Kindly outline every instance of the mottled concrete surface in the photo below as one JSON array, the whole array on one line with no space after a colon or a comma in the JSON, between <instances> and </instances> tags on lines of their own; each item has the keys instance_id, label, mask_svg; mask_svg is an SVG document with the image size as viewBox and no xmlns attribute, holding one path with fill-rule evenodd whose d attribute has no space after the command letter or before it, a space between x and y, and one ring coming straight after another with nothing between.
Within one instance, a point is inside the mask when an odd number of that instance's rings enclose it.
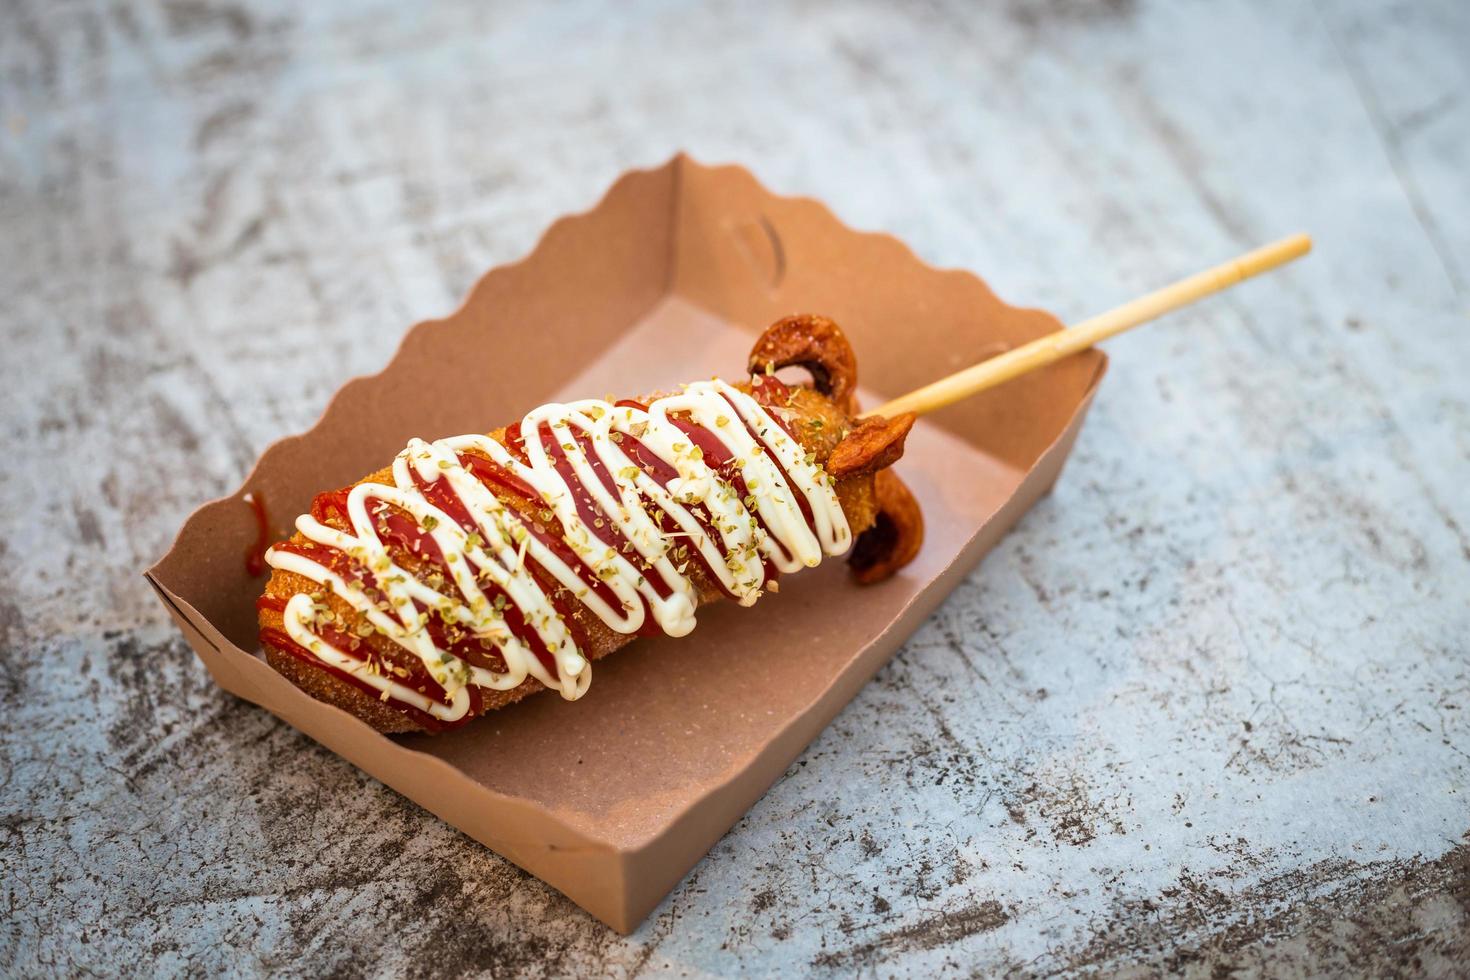
<instances>
[{"instance_id":1,"label":"mottled concrete surface","mask_svg":"<svg viewBox=\"0 0 1470 980\"><path fill-rule=\"evenodd\" d=\"M0 558L11 572L0 598L2 973L756 973L1229 972L1450 974L1470 959L1470 384L1470 100L1470 6L1459 3L1074 1L885 7L621 4L616 19L600 6L362 3L4 3L0 4L0 389L7 453L0 475ZM776 190L820 195L854 225L895 231L932 262L980 270L1004 296L1076 318L1277 234L1307 228L1320 244L1311 261L1110 345L1115 363L1062 482L633 937L618 938L550 891L263 713L214 689L139 578L194 504L234 488L264 445L308 425L343 378L376 369L410 322L450 310L481 270L523 254L554 216L589 205L622 168L659 163L681 146L708 161L746 161Z\"/></svg>"}]
</instances>

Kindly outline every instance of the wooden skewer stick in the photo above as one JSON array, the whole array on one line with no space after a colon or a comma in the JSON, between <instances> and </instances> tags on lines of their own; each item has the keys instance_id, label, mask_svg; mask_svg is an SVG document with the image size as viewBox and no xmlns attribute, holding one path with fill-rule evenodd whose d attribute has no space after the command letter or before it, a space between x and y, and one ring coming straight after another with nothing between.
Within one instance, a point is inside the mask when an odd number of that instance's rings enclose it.
<instances>
[{"instance_id":1,"label":"wooden skewer stick","mask_svg":"<svg viewBox=\"0 0 1470 980\"><path fill-rule=\"evenodd\" d=\"M1097 343L1305 255L1312 249L1310 236L1298 233L1176 282L1067 329L1061 330L986 360L902 396L863 415L892 416L906 412L929 413L994 386L1087 349Z\"/></svg>"}]
</instances>

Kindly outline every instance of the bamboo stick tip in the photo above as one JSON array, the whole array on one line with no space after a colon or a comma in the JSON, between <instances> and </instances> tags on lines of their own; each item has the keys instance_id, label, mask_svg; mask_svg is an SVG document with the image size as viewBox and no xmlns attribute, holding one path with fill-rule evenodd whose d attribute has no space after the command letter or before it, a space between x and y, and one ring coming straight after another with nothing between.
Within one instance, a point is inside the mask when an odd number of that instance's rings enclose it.
<instances>
[{"instance_id":1,"label":"bamboo stick tip","mask_svg":"<svg viewBox=\"0 0 1470 980\"><path fill-rule=\"evenodd\" d=\"M1132 301L1082 323L1015 348L904 395L862 416L893 415L910 411L922 414L948 405L1017 376L1045 366L1155 318L1308 254L1314 246L1310 235L1299 232L1263 246Z\"/></svg>"},{"instance_id":2,"label":"bamboo stick tip","mask_svg":"<svg viewBox=\"0 0 1470 980\"><path fill-rule=\"evenodd\" d=\"M1308 254L1313 249L1313 241L1310 235L1303 233L1298 233L1262 247L1242 257L1240 263L1245 277L1264 272Z\"/></svg>"}]
</instances>

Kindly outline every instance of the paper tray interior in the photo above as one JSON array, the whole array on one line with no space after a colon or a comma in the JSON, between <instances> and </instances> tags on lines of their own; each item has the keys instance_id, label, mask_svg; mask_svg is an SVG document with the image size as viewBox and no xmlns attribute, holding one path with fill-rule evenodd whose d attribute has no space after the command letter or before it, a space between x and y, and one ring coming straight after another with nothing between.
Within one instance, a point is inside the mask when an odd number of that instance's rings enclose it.
<instances>
[{"instance_id":1,"label":"paper tray interior","mask_svg":"<svg viewBox=\"0 0 1470 980\"><path fill-rule=\"evenodd\" d=\"M649 393L715 374L738 376L758 329L787 312L819 311L842 323L857 351L867 405L1061 326L1044 312L1006 307L972 274L929 268L891 237L850 231L815 201L772 196L739 167L705 168L681 156L659 169L626 174L594 210L556 223L526 260L488 273L455 315L416 326L382 374L348 383L311 431L271 446L235 496L206 505L189 518L171 551L148 574L161 598L219 684L271 711L560 890L612 927L630 931L758 797L996 540L1054 481L1104 366L1102 354L1085 354L939 414L916 427L899 470L924 506L928 536L921 557L895 580L866 590L851 584L840 561L793 577L751 610L720 603L700 610L698 630L685 640L648 639L596 664L591 692L575 704L546 693L440 737L383 737L339 710L315 703L271 671L259 657L253 603L264 582L247 574L242 557L255 533L252 513L238 498L247 490L263 494L279 534L318 491L343 485L384 464L413 434L430 438L492 428L549 399ZM494 384L445 386L439 373L445 364Z\"/></svg>"}]
</instances>

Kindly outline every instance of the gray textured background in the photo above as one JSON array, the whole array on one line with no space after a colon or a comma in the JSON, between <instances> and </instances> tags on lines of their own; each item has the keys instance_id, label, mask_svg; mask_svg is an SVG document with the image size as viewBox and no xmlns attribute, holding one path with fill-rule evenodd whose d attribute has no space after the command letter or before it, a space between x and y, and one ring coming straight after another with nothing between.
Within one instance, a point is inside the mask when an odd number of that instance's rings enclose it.
<instances>
[{"instance_id":1,"label":"gray textured background","mask_svg":"<svg viewBox=\"0 0 1470 980\"><path fill-rule=\"evenodd\" d=\"M1437 2L1015 2L978 5L617 5L322 3L0 3L0 396L7 450L0 477L2 815L0 973L243 971L931 974L935 972L1264 968L1443 973L1470 957L1470 383L1470 4ZM681 147L710 162L746 162L777 192L819 195L854 226L892 230L933 263L977 269L1003 296L1075 319L1281 233L1311 230L1320 249L1308 262L1109 345L1115 363L1062 482L634 936L617 937L547 889L266 715L214 689L139 578L195 504L233 488L269 441L309 425L344 378L377 369L410 322L451 310L479 272L524 253L555 216L590 205L625 166L657 164Z\"/></svg>"}]
</instances>

